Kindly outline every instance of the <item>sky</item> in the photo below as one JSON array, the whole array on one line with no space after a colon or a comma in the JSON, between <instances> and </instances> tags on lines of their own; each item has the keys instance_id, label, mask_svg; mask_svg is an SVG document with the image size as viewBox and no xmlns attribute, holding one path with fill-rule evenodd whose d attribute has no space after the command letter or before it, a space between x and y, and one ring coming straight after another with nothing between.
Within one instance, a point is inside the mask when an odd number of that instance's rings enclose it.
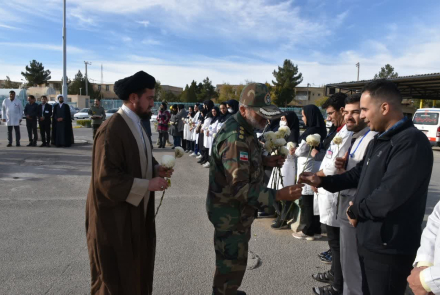
<instances>
[{"instance_id":1,"label":"sky","mask_svg":"<svg viewBox=\"0 0 440 295\"><path fill-rule=\"evenodd\" d=\"M360 80L370 79L387 63L391 64L400 76L440 72L440 0L292 0L288 1L238 0L67 0L67 76L72 79L79 69L84 74L85 68L84 61L92 62L88 67L89 80L101 83L101 64L103 68L103 83L112 83L142 69L152 75L163 84L182 87L194 80L200 82L208 76L214 85L224 83L237 84L249 81L261 82L272 81L274 72L287 58L297 65L304 78L301 85L321 86L325 84L357 80L356 63L360 62ZM0 0L0 80L8 76L14 81L22 81L21 73L31 60L37 60L52 72L52 80L62 80L62 36L63 8L61 0Z\"/></svg>"}]
</instances>

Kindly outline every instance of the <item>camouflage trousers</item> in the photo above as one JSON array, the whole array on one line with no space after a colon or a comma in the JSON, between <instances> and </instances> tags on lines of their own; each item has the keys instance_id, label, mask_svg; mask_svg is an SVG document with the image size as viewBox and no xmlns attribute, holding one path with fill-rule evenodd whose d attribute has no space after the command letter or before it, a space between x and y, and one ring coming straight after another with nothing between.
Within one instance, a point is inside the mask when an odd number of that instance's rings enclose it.
<instances>
[{"instance_id":1,"label":"camouflage trousers","mask_svg":"<svg viewBox=\"0 0 440 295\"><path fill-rule=\"evenodd\" d=\"M214 237L214 242L216 257L216 268L213 285L213 295L235 295L240 286L246 270L248 254L248 244L251 236L250 233L251 232L250 227L242 231L221 231L215 230Z\"/></svg>"}]
</instances>

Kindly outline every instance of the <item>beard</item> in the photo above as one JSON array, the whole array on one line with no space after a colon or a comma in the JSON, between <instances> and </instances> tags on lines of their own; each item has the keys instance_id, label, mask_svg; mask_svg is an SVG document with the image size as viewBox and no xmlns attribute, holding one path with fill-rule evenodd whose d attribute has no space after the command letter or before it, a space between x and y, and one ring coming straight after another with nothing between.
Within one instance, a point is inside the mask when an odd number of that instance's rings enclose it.
<instances>
[{"instance_id":1,"label":"beard","mask_svg":"<svg viewBox=\"0 0 440 295\"><path fill-rule=\"evenodd\" d=\"M136 106L135 111L136 114L143 120L148 120L151 118L151 114L152 116L151 110L144 111L138 106Z\"/></svg>"},{"instance_id":2,"label":"beard","mask_svg":"<svg viewBox=\"0 0 440 295\"><path fill-rule=\"evenodd\" d=\"M264 125L255 119L254 117L250 116L245 120L255 129L264 129L264 128L266 124L264 124Z\"/></svg>"}]
</instances>

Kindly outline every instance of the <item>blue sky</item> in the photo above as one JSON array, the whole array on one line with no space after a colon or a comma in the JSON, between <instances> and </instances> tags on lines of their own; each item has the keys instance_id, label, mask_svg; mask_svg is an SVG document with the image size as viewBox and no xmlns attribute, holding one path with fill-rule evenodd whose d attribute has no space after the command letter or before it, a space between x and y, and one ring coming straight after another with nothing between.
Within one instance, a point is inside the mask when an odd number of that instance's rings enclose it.
<instances>
[{"instance_id":1,"label":"blue sky","mask_svg":"<svg viewBox=\"0 0 440 295\"><path fill-rule=\"evenodd\" d=\"M89 69L89 77L99 82L101 78L100 66L104 66L104 82L110 83L141 70L149 72L164 84L184 87L193 80L200 81L208 76L214 84L227 83L236 84L251 80L260 82L272 81L272 71L286 59L290 59L298 66L304 77L304 85L308 83L317 86L332 82L352 81L356 79L357 71L355 64L361 62L360 79L370 79L387 63L392 64L400 75L407 75L440 72L440 0L411 1L407 0L299 0L295 1L233 0L112 0L67 0L68 75L71 79L78 70L84 71L84 60L93 62ZM0 0L0 80L7 75L19 82L23 77L19 74L30 60L35 59L52 71L52 79L60 80L62 73L62 5L60 0Z\"/></svg>"}]
</instances>

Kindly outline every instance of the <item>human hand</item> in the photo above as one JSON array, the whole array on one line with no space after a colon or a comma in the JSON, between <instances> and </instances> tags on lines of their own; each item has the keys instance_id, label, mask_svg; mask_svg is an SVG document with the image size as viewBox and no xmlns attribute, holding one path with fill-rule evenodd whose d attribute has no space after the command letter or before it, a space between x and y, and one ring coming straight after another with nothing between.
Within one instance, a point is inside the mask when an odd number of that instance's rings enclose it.
<instances>
[{"instance_id":1,"label":"human hand","mask_svg":"<svg viewBox=\"0 0 440 295\"><path fill-rule=\"evenodd\" d=\"M162 191L168 188L168 182L164 178L158 177L156 177L150 180L148 190L151 191Z\"/></svg>"},{"instance_id":2,"label":"human hand","mask_svg":"<svg viewBox=\"0 0 440 295\"><path fill-rule=\"evenodd\" d=\"M6 119L2 119L3 122L6 122Z\"/></svg>"},{"instance_id":3,"label":"human hand","mask_svg":"<svg viewBox=\"0 0 440 295\"><path fill-rule=\"evenodd\" d=\"M349 203L350 206L347 209L347 210L346 214L350 224L354 227L358 226L357 225L357 221L358 223L357 219L353 219L349 216L348 212L350 209L352 205L353 207L353 203L351 200Z\"/></svg>"},{"instance_id":4,"label":"human hand","mask_svg":"<svg viewBox=\"0 0 440 295\"><path fill-rule=\"evenodd\" d=\"M289 151L289 154L292 156L295 154L296 148L295 146L295 148L291 148Z\"/></svg>"},{"instance_id":5,"label":"human hand","mask_svg":"<svg viewBox=\"0 0 440 295\"><path fill-rule=\"evenodd\" d=\"M43 121L44 119L44 117L40 117L40 120Z\"/></svg>"},{"instance_id":6,"label":"human hand","mask_svg":"<svg viewBox=\"0 0 440 295\"><path fill-rule=\"evenodd\" d=\"M424 267L416 267L412 270L410 275L407 279L409 286L415 295L425 295L429 293L424 289L424 288L421 282L420 277L420 272L427 268L427 266L422 266Z\"/></svg>"},{"instance_id":7,"label":"human hand","mask_svg":"<svg viewBox=\"0 0 440 295\"><path fill-rule=\"evenodd\" d=\"M170 178L172 175L174 171L174 169L170 169L165 167L161 165L159 165L158 168L158 173L159 177L166 178L164 177Z\"/></svg>"},{"instance_id":8,"label":"human hand","mask_svg":"<svg viewBox=\"0 0 440 295\"><path fill-rule=\"evenodd\" d=\"M311 156L313 159L318 152L319 154L319 151L317 149L313 148L313 150L311 152Z\"/></svg>"},{"instance_id":9,"label":"human hand","mask_svg":"<svg viewBox=\"0 0 440 295\"><path fill-rule=\"evenodd\" d=\"M303 184L298 184L296 185L284 187L283 189L277 191L276 198L277 201L284 201L282 200L289 201L293 201L298 199L301 197Z\"/></svg>"},{"instance_id":10,"label":"human hand","mask_svg":"<svg viewBox=\"0 0 440 295\"><path fill-rule=\"evenodd\" d=\"M300 174L299 179L299 183L303 183L308 184L315 187L319 187L319 186L321 183L321 178L314 173L310 172L304 172Z\"/></svg>"},{"instance_id":11,"label":"human hand","mask_svg":"<svg viewBox=\"0 0 440 295\"><path fill-rule=\"evenodd\" d=\"M263 158L263 166L270 167L282 167L285 161L285 157L280 155L275 155L277 156L268 156Z\"/></svg>"},{"instance_id":12,"label":"human hand","mask_svg":"<svg viewBox=\"0 0 440 295\"><path fill-rule=\"evenodd\" d=\"M339 170L345 170L346 164L348 160L348 155L349 157L348 150L343 157L337 157L335 160L335 167Z\"/></svg>"}]
</instances>

